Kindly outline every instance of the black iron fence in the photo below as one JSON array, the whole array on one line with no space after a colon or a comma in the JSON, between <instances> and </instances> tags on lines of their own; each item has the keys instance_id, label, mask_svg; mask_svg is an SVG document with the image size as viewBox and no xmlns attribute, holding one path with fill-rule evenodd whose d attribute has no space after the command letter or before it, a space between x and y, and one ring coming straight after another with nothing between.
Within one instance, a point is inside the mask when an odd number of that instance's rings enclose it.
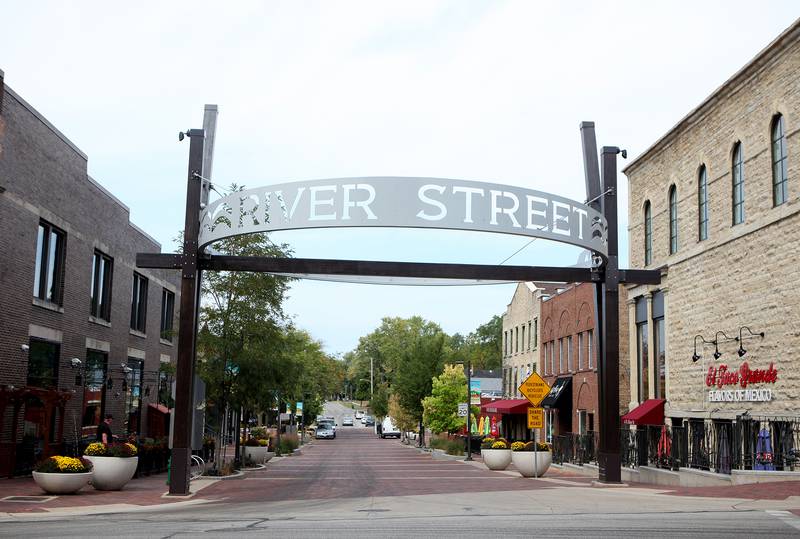
<instances>
[{"instance_id":1,"label":"black iron fence","mask_svg":"<svg viewBox=\"0 0 800 539\"><path fill-rule=\"evenodd\" d=\"M622 464L628 467L649 466L674 470L685 467L729 474L733 470L800 471L800 417L759 417L744 415L732 420L704 419L690 419L679 425L667 426L641 426L633 428L622 426L621 433Z\"/></svg>"},{"instance_id":2,"label":"black iron fence","mask_svg":"<svg viewBox=\"0 0 800 539\"><path fill-rule=\"evenodd\" d=\"M553 461L558 464L563 464L564 462L582 465L586 463L595 463L596 461L598 439L597 432L590 431L582 434L578 433L568 433L554 436L552 445Z\"/></svg>"}]
</instances>

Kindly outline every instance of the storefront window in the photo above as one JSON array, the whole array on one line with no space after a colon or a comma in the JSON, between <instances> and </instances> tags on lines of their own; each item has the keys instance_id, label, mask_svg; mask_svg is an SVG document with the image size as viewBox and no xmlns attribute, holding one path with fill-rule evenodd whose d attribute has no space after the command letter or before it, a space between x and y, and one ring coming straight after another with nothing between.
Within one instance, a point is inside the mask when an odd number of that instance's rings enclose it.
<instances>
[{"instance_id":1,"label":"storefront window","mask_svg":"<svg viewBox=\"0 0 800 539\"><path fill-rule=\"evenodd\" d=\"M143 371L143 360L138 359L128 358L127 365L130 371L126 373L127 380L126 405L127 429L128 433L138 433L140 426L141 400L142 379Z\"/></svg>"},{"instance_id":2,"label":"storefront window","mask_svg":"<svg viewBox=\"0 0 800 539\"><path fill-rule=\"evenodd\" d=\"M639 402L646 400L649 396L648 344L648 335L647 312L646 302L645 298L641 297L636 300L636 321L638 381L639 398Z\"/></svg>"},{"instance_id":3,"label":"storefront window","mask_svg":"<svg viewBox=\"0 0 800 539\"><path fill-rule=\"evenodd\" d=\"M665 328L664 305L664 299L663 292L660 291L653 294L653 310L655 364L656 370L656 383L655 394L656 398L667 399L666 386L666 368L665 345Z\"/></svg>"},{"instance_id":4,"label":"storefront window","mask_svg":"<svg viewBox=\"0 0 800 539\"><path fill-rule=\"evenodd\" d=\"M85 377L83 391L82 426L83 435L93 435L96 427L100 422L102 417L105 392L105 385L107 362L107 355L103 352L92 350L87 350L86 355Z\"/></svg>"}]
</instances>

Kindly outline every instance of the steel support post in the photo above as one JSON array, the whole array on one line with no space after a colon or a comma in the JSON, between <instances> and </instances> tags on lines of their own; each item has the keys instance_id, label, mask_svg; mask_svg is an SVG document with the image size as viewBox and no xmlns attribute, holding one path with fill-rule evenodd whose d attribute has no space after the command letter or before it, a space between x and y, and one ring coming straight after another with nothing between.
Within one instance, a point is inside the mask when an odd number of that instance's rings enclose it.
<instances>
[{"instance_id":1,"label":"steel support post","mask_svg":"<svg viewBox=\"0 0 800 539\"><path fill-rule=\"evenodd\" d=\"M471 360L468 359L465 365L467 372L467 414L466 425L467 447L467 455L464 461L472 461L471 449Z\"/></svg>"},{"instance_id":2,"label":"steel support post","mask_svg":"<svg viewBox=\"0 0 800 539\"><path fill-rule=\"evenodd\" d=\"M183 247L179 331L177 355L175 407L173 411L175 415L171 456L171 469L169 495L189 495L189 471L191 460L191 447L193 408L193 386L196 345L196 333L199 304L200 269L198 263L199 213L200 207L204 133L203 129L193 129L188 132L190 143L186 208Z\"/></svg>"},{"instance_id":3,"label":"steel support post","mask_svg":"<svg viewBox=\"0 0 800 539\"><path fill-rule=\"evenodd\" d=\"M619 283L618 250L617 185L617 174L616 157L620 150L615 147L603 147L601 153L603 206L603 212L608 224L608 259L604 269L604 278L602 288L602 295L597 298L603 308L598 308L602 326L599 350L601 354L599 364L599 441L598 460L600 481L606 483L619 483L621 479L621 467L619 429Z\"/></svg>"}]
</instances>

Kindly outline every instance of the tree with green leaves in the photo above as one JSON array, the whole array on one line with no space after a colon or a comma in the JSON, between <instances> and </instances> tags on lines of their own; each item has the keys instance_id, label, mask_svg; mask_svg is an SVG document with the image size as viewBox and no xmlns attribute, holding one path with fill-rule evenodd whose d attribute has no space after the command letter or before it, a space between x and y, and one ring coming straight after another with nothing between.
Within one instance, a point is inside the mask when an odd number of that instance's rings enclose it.
<instances>
[{"instance_id":1,"label":"tree with green leaves","mask_svg":"<svg viewBox=\"0 0 800 539\"><path fill-rule=\"evenodd\" d=\"M458 403L466 402L467 392L467 382L463 365L445 365L443 373L432 380L432 388L431 395L423 399L423 423L435 433L447 432L452 433L465 426L465 418L458 416Z\"/></svg>"},{"instance_id":2,"label":"tree with green leaves","mask_svg":"<svg viewBox=\"0 0 800 539\"><path fill-rule=\"evenodd\" d=\"M502 363L501 349L502 345L502 316L496 315L487 322L479 326L465 337L459 334L453 335L448 342L449 356L455 360L464 361L469 360L475 369L496 369L501 367Z\"/></svg>"}]
</instances>

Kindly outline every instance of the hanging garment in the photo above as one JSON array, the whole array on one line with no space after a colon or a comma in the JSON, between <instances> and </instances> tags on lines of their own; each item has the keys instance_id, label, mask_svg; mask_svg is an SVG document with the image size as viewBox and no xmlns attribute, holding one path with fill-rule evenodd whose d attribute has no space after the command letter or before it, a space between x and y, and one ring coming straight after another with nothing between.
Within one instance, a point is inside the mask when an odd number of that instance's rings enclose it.
<instances>
[{"instance_id":1,"label":"hanging garment","mask_svg":"<svg viewBox=\"0 0 800 539\"><path fill-rule=\"evenodd\" d=\"M731 454L729 444L729 440L728 429L729 425L725 424L718 425L717 450L717 456L716 469L717 473L729 474L731 471Z\"/></svg>"},{"instance_id":2,"label":"hanging garment","mask_svg":"<svg viewBox=\"0 0 800 539\"><path fill-rule=\"evenodd\" d=\"M767 429L762 429L757 436L755 459L753 469L756 470L763 470L774 471L772 445L770 433Z\"/></svg>"},{"instance_id":3,"label":"hanging garment","mask_svg":"<svg viewBox=\"0 0 800 539\"><path fill-rule=\"evenodd\" d=\"M659 463L663 461L668 461L671 456L671 440L669 434L665 425L662 428L660 437L657 448L657 455Z\"/></svg>"},{"instance_id":4,"label":"hanging garment","mask_svg":"<svg viewBox=\"0 0 800 539\"><path fill-rule=\"evenodd\" d=\"M484 429L484 416L481 416L479 420L478 429L479 432L483 434L485 434Z\"/></svg>"},{"instance_id":5,"label":"hanging garment","mask_svg":"<svg viewBox=\"0 0 800 539\"><path fill-rule=\"evenodd\" d=\"M497 423L497 420L495 416L492 416L491 421L491 435L495 437L499 435L499 431Z\"/></svg>"}]
</instances>

